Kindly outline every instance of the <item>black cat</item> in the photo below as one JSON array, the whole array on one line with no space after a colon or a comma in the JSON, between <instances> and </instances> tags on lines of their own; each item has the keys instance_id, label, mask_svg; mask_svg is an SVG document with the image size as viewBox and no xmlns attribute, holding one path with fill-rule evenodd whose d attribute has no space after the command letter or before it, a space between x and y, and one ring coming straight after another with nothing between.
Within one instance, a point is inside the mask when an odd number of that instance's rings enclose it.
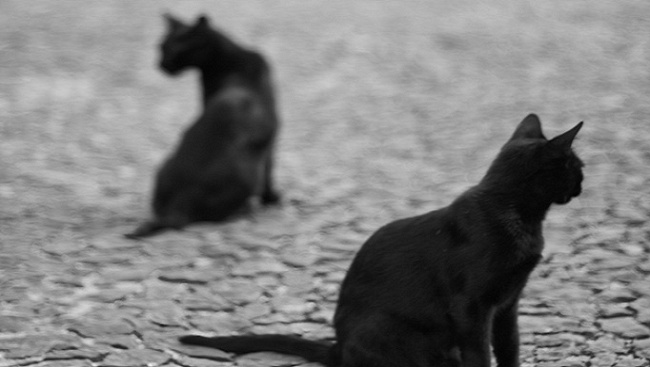
<instances>
[{"instance_id":1,"label":"black cat","mask_svg":"<svg viewBox=\"0 0 650 367\"><path fill-rule=\"evenodd\" d=\"M583 122L549 141L543 136L538 116L531 114L520 123L510 140L505 144L480 183L464 193L448 206L422 215L393 222L381 228L368 239L357 254L341 287L334 323L336 343L311 341L292 336L270 335L219 337L183 336L180 341L187 344L202 345L240 354L264 350L296 355L330 366L357 367L405 367L458 366L489 367L492 347L499 367L518 366L519 342L517 319L518 300L530 274L540 260L543 246L542 222L551 204L565 204L581 193L582 163L570 147Z\"/></svg>"},{"instance_id":2,"label":"black cat","mask_svg":"<svg viewBox=\"0 0 650 367\"><path fill-rule=\"evenodd\" d=\"M200 69L203 95L203 112L196 122L186 130L175 152L169 157L157 174L153 200L154 219L126 236L134 238L151 235L165 228L179 229L192 222L222 220L244 206L252 196L260 195L262 204L275 203L280 199L272 185L273 153L279 123L276 112L274 95L271 83L269 65L260 54L241 47L210 26L205 16L200 16L194 25L187 25L167 14L168 32L161 45L162 56L160 67L169 74L175 75L186 69L193 67Z\"/></svg>"}]
</instances>

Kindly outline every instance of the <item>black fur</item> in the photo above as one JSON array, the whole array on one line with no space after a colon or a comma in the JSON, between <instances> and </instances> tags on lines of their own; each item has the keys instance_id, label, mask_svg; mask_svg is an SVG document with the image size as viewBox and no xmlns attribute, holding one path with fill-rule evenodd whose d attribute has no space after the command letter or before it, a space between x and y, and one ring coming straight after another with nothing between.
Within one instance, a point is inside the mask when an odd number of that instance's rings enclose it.
<instances>
[{"instance_id":1,"label":"black fur","mask_svg":"<svg viewBox=\"0 0 650 367\"><path fill-rule=\"evenodd\" d=\"M244 49L210 26L206 17L202 15L194 25L187 25L167 14L168 32L161 45L162 56L160 66L166 72L175 75L191 67L200 69L203 95L203 112L194 124L188 128L176 150L163 165L157 174L153 198L154 220L142 225L126 237L135 238L151 235L166 228L179 229L192 222L223 220L244 206L252 196L260 196L263 204L275 203L280 199L273 187L272 178L274 145L279 123L275 108L275 103L268 64L260 54Z\"/></svg>"},{"instance_id":2,"label":"black fur","mask_svg":"<svg viewBox=\"0 0 650 367\"><path fill-rule=\"evenodd\" d=\"M381 228L368 239L356 256L342 284L334 320L337 341L329 347L324 343L307 341L305 346L276 335L209 338L188 336L180 339L184 343L208 346L236 353L245 353L266 350L299 355L328 366L359 367L406 367L457 366L489 367L492 348L499 367L519 366L519 340L517 322L518 300L530 274L540 260L543 247L542 222L552 203L565 204L581 193L582 163L570 147L582 123L551 141L544 138L538 117L531 114L520 123L512 137L503 147L481 182L461 195L447 207L414 217L395 221Z\"/></svg>"}]
</instances>

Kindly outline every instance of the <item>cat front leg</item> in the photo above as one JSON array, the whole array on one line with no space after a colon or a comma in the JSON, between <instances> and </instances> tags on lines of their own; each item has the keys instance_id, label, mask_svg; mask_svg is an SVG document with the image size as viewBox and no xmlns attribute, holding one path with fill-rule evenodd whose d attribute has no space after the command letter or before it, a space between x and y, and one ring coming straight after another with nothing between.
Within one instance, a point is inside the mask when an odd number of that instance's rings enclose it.
<instances>
[{"instance_id":1,"label":"cat front leg","mask_svg":"<svg viewBox=\"0 0 650 367\"><path fill-rule=\"evenodd\" d=\"M461 345L461 354L462 366L467 367L490 367L490 354L489 341L483 336L473 335L475 336L466 336L465 339ZM476 333L483 335L488 333Z\"/></svg>"},{"instance_id":2,"label":"cat front leg","mask_svg":"<svg viewBox=\"0 0 650 367\"><path fill-rule=\"evenodd\" d=\"M457 339L461 354L462 366L467 367L490 367L491 358L490 351L490 347L489 316L485 314L482 307L477 304L473 304L468 307L468 312L459 319L457 318L456 323L458 327Z\"/></svg>"},{"instance_id":3,"label":"cat front leg","mask_svg":"<svg viewBox=\"0 0 650 367\"><path fill-rule=\"evenodd\" d=\"M496 360L499 367L519 367L519 337L517 317L518 302L516 301L510 305L497 311L494 317L492 327L492 344Z\"/></svg>"},{"instance_id":4,"label":"cat front leg","mask_svg":"<svg viewBox=\"0 0 650 367\"><path fill-rule=\"evenodd\" d=\"M263 181L264 181L262 194L261 199L264 205L274 204L280 201L280 196L276 190L275 192L273 181L273 170L274 166L273 147L273 143L269 148L269 153L268 151L265 160L264 164Z\"/></svg>"}]
</instances>

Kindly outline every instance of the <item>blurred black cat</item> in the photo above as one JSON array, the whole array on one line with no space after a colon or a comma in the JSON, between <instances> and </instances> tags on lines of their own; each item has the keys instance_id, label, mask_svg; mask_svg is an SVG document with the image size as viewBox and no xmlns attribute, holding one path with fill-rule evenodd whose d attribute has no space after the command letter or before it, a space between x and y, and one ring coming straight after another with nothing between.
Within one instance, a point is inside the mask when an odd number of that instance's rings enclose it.
<instances>
[{"instance_id":1,"label":"blurred black cat","mask_svg":"<svg viewBox=\"0 0 650 367\"><path fill-rule=\"evenodd\" d=\"M359 367L406 367L456 366L489 367L492 347L499 367L518 366L519 342L517 318L518 300L530 274L540 260L543 247L542 222L552 203L565 204L581 193L582 163L570 147L583 122L549 141L543 136L538 116L531 114L524 119L504 146L479 184L469 189L448 206L422 215L393 222L381 228L368 239L357 254L341 287L334 323L336 342L312 341L293 336L275 335L257 335L226 337L183 336L181 343L207 346L238 354L260 351L272 351L295 355L330 366Z\"/></svg>"},{"instance_id":2,"label":"blurred black cat","mask_svg":"<svg viewBox=\"0 0 650 367\"><path fill-rule=\"evenodd\" d=\"M154 219L142 225L126 236L132 238L148 236L166 228L180 229L189 223L199 221L218 221L224 219L245 205L251 197L259 195L263 204L275 203L280 199L273 187L272 178L274 148L279 122L276 114L274 93L271 83L269 65L260 54L241 47L210 26L205 16L200 16L194 25L187 25L170 15L165 15L168 26L168 31L161 45L162 56L160 67L169 74L175 75L186 69L193 67L200 69L203 95L203 112L196 122L186 130L176 150L167 160L157 174L153 199Z\"/></svg>"}]
</instances>

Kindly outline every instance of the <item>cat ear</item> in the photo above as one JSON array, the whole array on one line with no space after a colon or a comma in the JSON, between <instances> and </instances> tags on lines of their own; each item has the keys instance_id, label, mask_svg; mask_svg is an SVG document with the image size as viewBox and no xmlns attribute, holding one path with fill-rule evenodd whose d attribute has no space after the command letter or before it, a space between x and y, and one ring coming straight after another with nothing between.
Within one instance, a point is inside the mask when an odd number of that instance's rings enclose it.
<instances>
[{"instance_id":1,"label":"cat ear","mask_svg":"<svg viewBox=\"0 0 650 367\"><path fill-rule=\"evenodd\" d=\"M583 124L583 122L580 122L574 127L568 131L554 138L549 141L548 146L558 150L567 151L571 149L572 143Z\"/></svg>"},{"instance_id":2,"label":"cat ear","mask_svg":"<svg viewBox=\"0 0 650 367\"><path fill-rule=\"evenodd\" d=\"M169 30L173 31L183 26L183 23L169 13L164 13L163 16L166 19Z\"/></svg>"},{"instance_id":3,"label":"cat ear","mask_svg":"<svg viewBox=\"0 0 650 367\"><path fill-rule=\"evenodd\" d=\"M209 20L206 14L201 14L198 18L195 26L198 27L207 27L209 24Z\"/></svg>"},{"instance_id":4,"label":"cat ear","mask_svg":"<svg viewBox=\"0 0 650 367\"><path fill-rule=\"evenodd\" d=\"M536 114L530 114L522 120L515 130L510 140L527 139L546 139L542 133L541 124L540 120Z\"/></svg>"}]
</instances>

